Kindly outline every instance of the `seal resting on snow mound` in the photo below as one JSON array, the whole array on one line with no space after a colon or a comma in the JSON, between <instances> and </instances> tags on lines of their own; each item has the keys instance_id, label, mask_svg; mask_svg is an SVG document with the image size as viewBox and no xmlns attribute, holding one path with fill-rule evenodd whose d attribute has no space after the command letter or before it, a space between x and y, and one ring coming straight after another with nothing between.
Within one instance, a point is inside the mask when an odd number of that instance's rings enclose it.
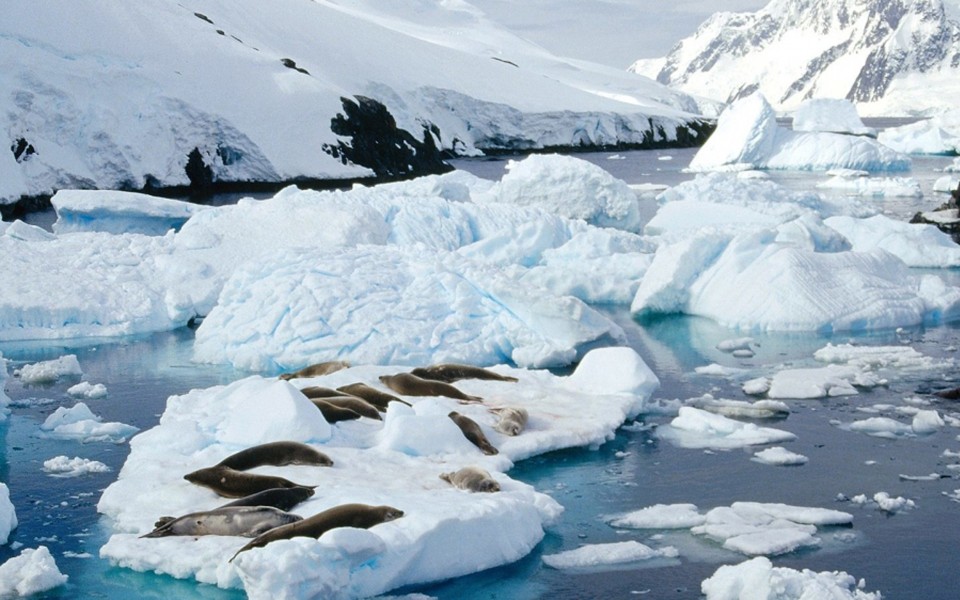
<instances>
[{"instance_id":1,"label":"seal resting on snow mound","mask_svg":"<svg viewBox=\"0 0 960 600\"><path fill-rule=\"evenodd\" d=\"M292 482L281 477L248 473L220 465L201 469L184 475L184 479L193 483L207 488L224 497L239 498L273 488L307 487L312 489L317 486L306 486Z\"/></svg>"},{"instance_id":2,"label":"seal resting on snow mound","mask_svg":"<svg viewBox=\"0 0 960 600\"><path fill-rule=\"evenodd\" d=\"M294 372L278 375L281 380L289 380L299 378L315 377L329 374L350 367L350 363L345 361L327 361L310 365Z\"/></svg>"},{"instance_id":3,"label":"seal resting on snow mound","mask_svg":"<svg viewBox=\"0 0 960 600\"><path fill-rule=\"evenodd\" d=\"M242 471L262 466L309 465L318 466L333 466L333 461L325 454L304 443L292 441L278 441L258 445L235 453L220 461L217 466L220 466Z\"/></svg>"},{"instance_id":4,"label":"seal resting on snow mound","mask_svg":"<svg viewBox=\"0 0 960 600\"><path fill-rule=\"evenodd\" d=\"M500 374L483 368L470 365L453 363L443 363L426 367L414 368L410 374L426 379L450 383L464 379L474 379L513 382L518 382L517 378Z\"/></svg>"},{"instance_id":5,"label":"seal resting on snow mound","mask_svg":"<svg viewBox=\"0 0 960 600\"><path fill-rule=\"evenodd\" d=\"M528 421L529 415L527 410L523 408L508 407L490 408L489 411L499 416L499 420L494 429L508 436L517 436L524 430Z\"/></svg>"},{"instance_id":6,"label":"seal resting on snow mound","mask_svg":"<svg viewBox=\"0 0 960 600\"><path fill-rule=\"evenodd\" d=\"M350 503L334 507L297 522L274 528L253 539L237 551L227 562L231 562L241 553L254 548L262 547L272 542L297 537L307 537L318 538L331 529L343 527L351 527L367 529L379 524L395 520L405 515L404 511L387 505L375 506L356 503Z\"/></svg>"},{"instance_id":7,"label":"seal resting on snow mound","mask_svg":"<svg viewBox=\"0 0 960 600\"><path fill-rule=\"evenodd\" d=\"M439 478L460 489L472 492L482 492L491 493L500 491L500 485L487 471L479 467L473 466L467 466L455 472L443 473L439 475Z\"/></svg>"},{"instance_id":8,"label":"seal resting on snow mound","mask_svg":"<svg viewBox=\"0 0 960 600\"><path fill-rule=\"evenodd\" d=\"M177 518L169 517L162 517L157 522L154 530L140 537L147 538L178 536L229 535L247 537L256 537L276 527L301 521L303 517L268 506L237 506L235 507L223 507L211 510L192 513Z\"/></svg>"},{"instance_id":9,"label":"seal resting on snow mound","mask_svg":"<svg viewBox=\"0 0 960 600\"><path fill-rule=\"evenodd\" d=\"M449 384L439 381L424 379L410 373L400 373L393 375L382 375L378 379L392 390L403 395L412 396L443 396L467 402L481 402L482 398L465 394L457 388Z\"/></svg>"},{"instance_id":10,"label":"seal resting on snow mound","mask_svg":"<svg viewBox=\"0 0 960 600\"><path fill-rule=\"evenodd\" d=\"M498 449L493 446L488 440L477 422L470 418L455 411L451 411L448 415L461 430L467 439L481 450L485 455L495 455L499 453Z\"/></svg>"},{"instance_id":11,"label":"seal resting on snow mound","mask_svg":"<svg viewBox=\"0 0 960 600\"><path fill-rule=\"evenodd\" d=\"M297 486L289 488L272 488L248 495L223 505L220 508L247 506L267 506L287 511L314 495L314 488Z\"/></svg>"},{"instance_id":12,"label":"seal resting on snow mound","mask_svg":"<svg viewBox=\"0 0 960 600\"><path fill-rule=\"evenodd\" d=\"M359 382L337 388L337 391L346 394L359 397L374 405L383 413L387 410L389 402L399 402L411 406L409 403L393 395L370 386Z\"/></svg>"}]
</instances>

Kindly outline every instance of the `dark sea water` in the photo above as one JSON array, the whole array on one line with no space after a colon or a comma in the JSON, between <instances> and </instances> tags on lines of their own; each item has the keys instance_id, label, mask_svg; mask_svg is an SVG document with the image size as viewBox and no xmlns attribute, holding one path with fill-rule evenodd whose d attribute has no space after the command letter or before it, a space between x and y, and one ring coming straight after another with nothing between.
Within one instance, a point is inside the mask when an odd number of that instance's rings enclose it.
<instances>
[{"instance_id":1,"label":"dark sea water","mask_svg":"<svg viewBox=\"0 0 960 600\"><path fill-rule=\"evenodd\" d=\"M783 445L811 459L800 467L773 467L748 460L755 449L709 452L677 448L644 428L629 428L599 448L556 452L519 463L510 474L555 497L567 510L531 555L514 564L446 582L404 590L446 599L599 598L700 598L700 583L721 565L741 562L746 558L682 531L650 539L660 532L618 530L606 524L603 517L659 503L695 503L704 511L738 501L761 501L839 509L854 514L853 528L821 530L822 547L773 558L775 565L818 571L844 570L866 581L866 589L896 599L956 600L960 586L960 506L943 494L960 488L956 473L945 468L944 450L960 451L959 429L946 427L931 436L888 440L842 430L832 423L869 417L856 409L879 403L901 404L905 397L919 396L955 373L934 380L903 377L855 396L789 402L792 412L786 419L765 424L792 432L798 440ZM127 444L87 443L41 439L39 425L58 407L76 403L65 391L76 379L45 386L25 386L11 376L5 390L14 402L10 419L1 425L0 479L8 484L20 523L10 540L25 547L47 546L71 581L45 598L241 598L244 594L168 577L115 568L98 558L98 547L108 538L108 524L95 512L99 495L115 478L128 453ZM694 398L708 392L717 397L744 399L738 383L719 377L694 374L694 368L713 363L759 369L766 365L813 365L812 353L829 342L911 346L930 356L959 358L960 330L957 325L876 332L864 336L797 334L753 335L760 348L752 359L738 359L714 349L717 341L740 336L699 318L674 317L640 325L621 307L603 309L626 329L630 342L662 380L654 401ZM76 342L0 344L0 350L14 367L75 352L88 381L107 385L108 397L85 402L106 421L118 421L146 429L156 424L169 395L229 382L243 375L228 368L190 363L193 331L186 329L132 338ZM546 568L541 556L592 544L627 540L679 548L680 559L624 569L574 573ZM627 152L578 154L630 183L676 184L694 176L682 171L695 150L660 150ZM907 215L939 205L944 199L926 190L950 158L916 159L910 175L926 186L924 199L877 200L890 215ZM70 478L54 478L42 471L42 462L60 454L104 461L113 471ZM873 494L880 491L914 500L917 508L890 516L874 509L837 501L837 495ZM459 161L457 166L492 179L502 175L506 159ZM804 189L825 178L822 174L775 173L773 177L791 188ZM934 471L949 476L935 481L905 482L898 475L926 475ZM667 423L670 416L644 416L646 426ZM0 548L0 562L20 552L8 545ZM947 414L960 408L944 401L935 408ZM937 272L957 284L957 272Z\"/></svg>"}]
</instances>

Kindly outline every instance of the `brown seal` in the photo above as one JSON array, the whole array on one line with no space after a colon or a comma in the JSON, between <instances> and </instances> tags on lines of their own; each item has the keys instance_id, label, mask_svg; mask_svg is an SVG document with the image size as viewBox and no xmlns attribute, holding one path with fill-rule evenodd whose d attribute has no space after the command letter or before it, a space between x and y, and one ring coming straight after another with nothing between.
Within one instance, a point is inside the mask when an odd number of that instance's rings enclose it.
<instances>
[{"instance_id":1,"label":"brown seal","mask_svg":"<svg viewBox=\"0 0 960 600\"><path fill-rule=\"evenodd\" d=\"M279 375L279 379L288 380L298 378L316 377L329 374L350 367L350 363L343 361L328 361L307 366L297 371Z\"/></svg>"},{"instance_id":2,"label":"brown seal","mask_svg":"<svg viewBox=\"0 0 960 600\"><path fill-rule=\"evenodd\" d=\"M300 390L306 397L310 399L334 397L338 397L343 395L343 392L330 388L319 386L309 386L311 387L304 388Z\"/></svg>"},{"instance_id":3,"label":"brown seal","mask_svg":"<svg viewBox=\"0 0 960 600\"><path fill-rule=\"evenodd\" d=\"M454 472L440 474L439 478L458 488L473 492L496 492L500 491L500 484L485 470L475 466L468 466Z\"/></svg>"},{"instance_id":4,"label":"brown seal","mask_svg":"<svg viewBox=\"0 0 960 600\"><path fill-rule=\"evenodd\" d=\"M443 382L424 379L408 373L400 373L393 375L383 375L379 377L380 381L395 392L409 396L444 396L467 402L481 402L482 398L468 395L451 385Z\"/></svg>"},{"instance_id":5,"label":"brown seal","mask_svg":"<svg viewBox=\"0 0 960 600\"><path fill-rule=\"evenodd\" d=\"M226 535L249 537L256 537L276 527L301 521L303 517L268 506L240 506L238 507L223 507L212 510L192 513L176 518L164 517L157 521L157 525L154 530L140 537L145 538L176 536Z\"/></svg>"},{"instance_id":6,"label":"brown seal","mask_svg":"<svg viewBox=\"0 0 960 600\"><path fill-rule=\"evenodd\" d=\"M327 404L346 409L356 412L362 416L377 420L383 420L377 407L363 399L355 396L339 396L337 397L319 399Z\"/></svg>"},{"instance_id":7,"label":"brown seal","mask_svg":"<svg viewBox=\"0 0 960 600\"><path fill-rule=\"evenodd\" d=\"M355 383L337 388L337 391L347 394L359 397L374 405L382 412L386 411L389 403L394 401L402 403L410 407L409 403L393 395L370 386L363 383Z\"/></svg>"},{"instance_id":8,"label":"brown seal","mask_svg":"<svg viewBox=\"0 0 960 600\"><path fill-rule=\"evenodd\" d=\"M461 430L466 438L481 450L485 455L494 455L498 454L498 450L488 440L477 422L455 411L451 411L448 415Z\"/></svg>"},{"instance_id":9,"label":"brown seal","mask_svg":"<svg viewBox=\"0 0 960 600\"><path fill-rule=\"evenodd\" d=\"M298 465L332 466L333 462L329 457L306 444L293 441L278 441L258 445L235 453L220 461L217 466L228 467L237 470L246 470L265 465L275 466Z\"/></svg>"},{"instance_id":10,"label":"brown seal","mask_svg":"<svg viewBox=\"0 0 960 600\"><path fill-rule=\"evenodd\" d=\"M242 497L219 507L220 508L247 506L269 506L280 510L287 511L314 495L314 488L297 486L288 488L272 488Z\"/></svg>"},{"instance_id":11,"label":"brown seal","mask_svg":"<svg viewBox=\"0 0 960 600\"><path fill-rule=\"evenodd\" d=\"M329 509L297 522L272 529L252 540L241 548L237 552L228 562L232 562L239 554L250 549L264 546L274 541L302 537L318 538L331 529L343 527L351 527L367 529L376 525L397 519L405 515L402 510L389 506L374 506L363 504L344 504Z\"/></svg>"},{"instance_id":12,"label":"brown seal","mask_svg":"<svg viewBox=\"0 0 960 600\"><path fill-rule=\"evenodd\" d=\"M494 429L508 436L515 436L520 434L525 428L528 421L528 412L525 408L505 407L488 409L499 416L499 420Z\"/></svg>"},{"instance_id":13,"label":"brown seal","mask_svg":"<svg viewBox=\"0 0 960 600\"><path fill-rule=\"evenodd\" d=\"M337 406L328 402L329 398L322 398L320 399L311 399L311 401L321 412L328 423L333 424L342 421L359 419L362 415L350 409Z\"/></svg>"},{"instance_id":14,"label":"brown seal","mask_svg":"<svg viewBox=\"0 0 960 600\"><path fill-rule=\"evenodd\" d=\"M518 378L502 375L483 368L470 365L453 363L444 363L412 369L411 373L421 378L449 383L465 379L474 379L513 382L517 382Z\"/></svg>"},{"instance_id":15,"label":"brown seal","mask_svg":"<svg viewBox=\"0 0 960 600\"><path fill-rule=\"evenodd\" d=\"M195 471L184 475L184 479L192 483L206 487L221 496L233 498L239 498L272 488L308 487L312 489L316 486L302 486L281 477L249 473L222 466L214 466Z\"/></svg>"}]
</instances>

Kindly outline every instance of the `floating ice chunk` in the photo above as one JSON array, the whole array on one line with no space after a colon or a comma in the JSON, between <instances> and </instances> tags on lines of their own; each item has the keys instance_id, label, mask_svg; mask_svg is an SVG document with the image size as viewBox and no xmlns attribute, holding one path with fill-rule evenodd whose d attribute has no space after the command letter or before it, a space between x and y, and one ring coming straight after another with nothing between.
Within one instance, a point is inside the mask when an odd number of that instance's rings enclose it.
<instances>
[{"instance_id":1,"label":"floating ice chunk","mask_svg":"<svg viewBox=\"0 0 960 600\"><path fill-rule=\"evenodd\" d=\"M92 384L86 381L83 381L67 389L67 393L74 397L90 399L96 399L104 397L107 395L107 389L105 385L100 383L96 384Z\"/></svg>"},{"instance_id":2,"label":"floating ice chunk","mask_svg":"<svg viewBox=\"0 0 960 600\"><path fill-rule=\"evenodd\" d=\"M693 504L658 504L627 513L608 520L609 524L615 527L635 529L687 529L704 523L705 518L699 511L698 507Z\"/></svg>"},{"instance_id":3,"label":"floating ice chunk","mask_svg":"<svg viewBox=\"0 0 960 600\"><path fill-rule=\"evenodd\" d=\"M723 340L716 345L717 349L723 352L733 352L737 350L745 349L749 350L754 342L754 338L750 337L741 337L739 338L734 338Z\"/></svg>"},{"instance_id":4,"label":"floating ice chunk","mask_svg":"<svg viewBox=\"0 0 960 600\"><path fill-rule=\"evenodd\" d=\"M60 190L50 199L58 219L53 225L54 232L97 231L119 234L124 233L141 233L149 235L162 235L171 229L178 229L194 214L209 207L197 204L132 192L80 190Z\"/></svg>"},{"instance_id":5,"label":"floating ice chunk","mask_svg":"<svg viewBox=\"0 0 960 600\"><path fill-rule=\"evenodd\" d=\"M538 367L568 365L590 346L623 339L622 328L575 298L548 294L541 288L522 285L495 269L484 267L451 252L431 250L425 247L361 246L328 251L314 250L288 254L239 269L223 289L218 304L196 331L195 358L208 362L232 362L236 367L275 372L333 358L376 364L424 364L451 362L491 365L510 361L522 366Z\"/></svg>"},{"instance_id":6,"label":"floating ice chunk","mask_svg":"<svg viewBox=\"0 0 960 600\"><path fill-rule=\"evenodd\" d=\"M636 541L626 541L613 543L585 545L577 549L543 556L543 562L550 567L557 569L583 569L610 566L614 566L659 558L676 558L679 554L675 548L669 546L661 549L654 549Z\"/></svg>"},{"instance_id":7,"label":"floating ice chunk","mask_svg":"<svg viewBox=\"0 0 960 600\"><path fill-rule=\"evenodd\" d=\"M45 436L58 439L76 440L83 442L91 442L106 441L114 443L122 443L136 432L138 428L117 422L103 423L101 417L94 414L84 402L78 402L74 407L70 408L59 407L50 415L40 427Z\"/></svg>"},{"instance_id":8,"label":"floating ice chunk","mask_svg":"<svg viewBox=\"0 0 960 600\"><path fill-rule=\"evenodd\" d=\"M5 391L6 385L6 381L8 378L7 361L0 352L0 424L6 421L10 413L9 407L11 400Z\"/></svg>"},{"instance_id":9,"label":"floating ice chunk","mask_svg":"<svg viewBox=\"0 0 960 600\"><path fill-rule=\"evenodd\" d=\"M712 363L708 365L699 366L694 369L695 373L702 375L714 376L731 378L741 375L747 371L741 368L725 366L718 363Z\"/></svg>"},{"instance_id":10,"label":"floating ice chunk","mask_svg":"<svg viewBox=\"0 0 960 600\"><path fill-rule=\"evenodd\" d=\"M601 227L613 227L630 231L638 231L641 223L638 201L636 195L626 183L614 177L603 169L587 161L569 156L535 154L519 161L508 161L507 172L495 189L497 200L504 203L540 207L552 213L572 219L579 219Z\"/></svg>"},{"instance_id":11,"label":"floating ice chunk","mask_svg":"<svg viewBox=\"0 0 960 600\"><path fill-rule=\"evenodd\" d=\"M902 177L886 177L880 178L834 176L827 180L819 183L816 188L841 192L845 195L871 197L902 197L921 198L923 194L918 181L912 178Z\"/></svg>"},{"instance_id":12,"label":"floating ice chunk","mask_svg":"<svg viewBox=\"0 0 960 600\"><path fill-rule=\"evenodd\" d=\"M902 497L892 497L888 492L876 492L870 499L864 494L856 495L850 499L851 503L863 506L872 504L876 506L876 509L886 512L890 514L894 514L915 508L916 504L913 500Z\"/></svg>"},{"instance_id":13,"label":"floating ice chunk","mask_svg":"<svg viewBox=\"0 0 960 600\"><path fill-rule=\"evenodd\" d=\"M857 112L856 107L851 101L844 99L821 98L807 99L793 112L792 130L796 131L813 132L827 132L877 137L877 130L864 125Z\"/></svg>"},{"instance_id":14,"label":"floating ice chunk","mask_svg":"<svg viewBox=\"0 0 960 600\"><path fill-rule=\"evenodd\" d=\"M960 267L960 249L950 236L933 225L923 224L913 224L895 220L883 215L877 215L867 219L858 219L841 216L831 217L825 220L826 224L845 236L851 243L854 251L865 252L878 248L882 248L898 257L911 267Z\"/></svg>"},{"instance_id":15,"label":"floating ice chunk","mask_svg":"<svg viewBox=\"0 0 960 600\"><path fill-rule=\"evenodd\" d=\"M83 375L79 362L76 355L71 354L62 356L56 359L26 365L15 371L14 375L19 377L23 383L33 384L54 382L63 377L74 376L78 377Z\"/></svg>"},{"instance_id":16,"label":"floating ice chunk","mask_svg":"<svg viewBox=\"0 0 960 600\"><path fill-rule=\"evenodd\" d=\"M805 456L800 454L791 452L780 446L768 448L754 454L751 460L764 464L779 466L789 466L802 465L807 463L809 459Z\"/></svg>"},{"instance_id":17,"label":"floating ice chunk","mask_svg":"<svg viewBox=\"0 0 960 600\"><path fill-rule=\"evenodd\" d=\"M945 422L937 410L920 410L915 414L911 424L912 431L918 435L925 435L934 433L945 426Z\"/></svg>"},{"instance_id":18,"label":"floating ice chunk","mask_svg":"<svg viewBox=\"0 0 960 600\"><path fill-rule=\"evenodd\" d=\"M735 417L757 419L782 418L789 414L790 410L787 404L776 400L761 400L752 402L728 399L718 399L709 394L699 398L693 399L687 403L697 408L729 417Z\"/></svg>"},{"instance_id":19,"label":"floating ice chunk","mask_svg":"<svg viewBox=\"0 0 960 600\"><path fill-rule=\"evenodd\" d=\"M17 556L8 560L0 566L0 597L24 597L50 590L66 583L68 577L60 572L53 557L45 546L41 546L36 549L26 548Z\"/></svg>"},{"instance_id":20,"label":"floating ice chunk","mask_svg":"<svg viewBox=\"0 0 960 600\"><path fill-rule=\"evenodd\" d=\"M803 399L855 395L859 393L853 384L860 384L861 371L853 367L832 364L819 368L795 369L785 369L774 374L770 381L770 385L767 394L769 398L786 398Z\"/></svg>"},{"instance_id":21,"label":"floating ice chunk","mask_svg":"<svg viewBox=\"0 0 960 600\"><path fill-rule=\"evenodd\" d=\"M701 590L708 600L743 600L750 598L774 600L881 600L881 593L864 592L854 577L842 571L824 572L817 573L809 570L799 571L784 567L774 567L767 557L757 557L736 565L720 566L713 575L701 583Z\"/></svg>"},{"instance_id":22,"label":"floating ice chunk","mask_svg":"<svg viewBox=\"0 0 960 600\"><path fill-rule=\"evenodd\" d=\"M10 492L8 486L4 483L0 483L0 545L7 543L10 533L18 526L18 521L13 503L10 499Z\"/></svg>"},{"instance_id":23,"label":"floating ice chunk","mask_svg":"<svg viewBox=\"0 0 960 600\"><path fill-rule=\"evenodd\" d=\"M719 118L716 129L691 162L690 169L694 171L720 170L775 169L825 170L839 167L872 171L909 169L910 161L908 157L866 137L822 132L800 132L790 131L778 125L774 111L761 93L756 92L729 105Z\"/></svg>"},{"instance_id":24,"label":"floating ice chunk","mask_svg":"<svg viewBox=\"0 0 960 600\"><path fill-rule=\"evenodd\" d=\"M43 470L55 477L74 477L90 473L110 472L111 468L99 461L77 457L72 458L62 455L44 461L43 466Z\"/></svg>"},{"instance_id":25,"label":"floating ice chunk","mask_svg":"<svg viewBox=\"0 0 960 600\"><path fill-rule=\"evenodd\" d=\"M949 193L955 191L960 185L960 177L947 175L949 176L943 176L934 181L933 187L933 191L945 192Z\"/></svg>"},{"instance_id":26,"label":"floating ice chunk","mask_svg":"<svg viewBox=\"0 0 960 600\"><path fill-rule=\"evenodd\" d=\"M814 353L814 358L820 362L853 366L863 371L883 369L883 368L901 371L917 372L946 369L952 368L955 363L952 358L934 358L926 355L909 346L865 346L849 344L835 344L829 343Z\"/></svg>"},{"instance_id":27,"label":"floating ice chunk","mask_svg":"<svg viewBox=\"0 0 960 600\"><path fill-rule=\"evenodd\" d=\"M864 433L871 436L892 439L913 434L913 430L911 426L902 423L888 417L874 417L866 419L855 421L846 426L849 430Z\"/></svg>"},{"instance_id":28,"label":"floating ice chunk","mask_svg":"<svg viewBox=\"0 0 960 600\"><path fill-rule=\"evenodd\" d=\"M754 424L741 422L696 408L686 406L680 408L678 416L668 424L658 428L657 435L685 448L703 448L726 449L793 440L796 436L791 433L773 428L759 427Z\"/></svg>"},{"instance_id":29,"label":"floating ice chunk","mask_svg":"<svg viewBox=\"0 0 960 600\"><path fill-rule=\"evenodd\" d=\"M769 391L771 383L770 379L766 377L759 377L744 382L741 387L744 393L750 395L761 395L765 394Z\"/></svg>"},{"instance_id":30,"label":"floating ice chunk","mask_svg":"<svg viewBox=\"0 0 960 600\"><path fill-rule=\"evenodd\" d=\"M878 140L885 145L898 151L908 154L948 154L960 151L960 137L944 129L939 118L932 118L913 123L884 129L878 136Z\"/></svg>"}]
</instances>

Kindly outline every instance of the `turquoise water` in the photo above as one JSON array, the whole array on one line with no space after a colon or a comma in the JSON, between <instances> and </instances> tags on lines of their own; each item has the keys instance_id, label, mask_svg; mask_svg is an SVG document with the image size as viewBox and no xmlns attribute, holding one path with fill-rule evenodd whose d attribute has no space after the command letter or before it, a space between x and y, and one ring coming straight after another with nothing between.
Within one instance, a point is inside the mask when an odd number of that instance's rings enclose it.
<instances>
[{"instance_id":1,"label":"turquoise water","mask_svg":"<svg viewBox=\"0 0 960 600\"><path fill-rule=\"evenodd\" d=\"M856 408L886 402L893 404L943 382L905 378L851 397L790 402L791 416L772 425L799 436L785 447L811 458L808 464L787 469L750 462L750 451L708 452L676 448L648 431L621 430L615 439L600 448L557 452L521 462L510 474L555 497L567 511L530 556L511 565L446 582L409 589L444 599L533 598L699 598L699 584L721 565L745 559L682 531L651 540L652 532L617 530L605 524L603 516L661 503L693 502L704 510L742 500L835 508L853 513L852 542L835 542L832 529L823 531L824 547L775 558L775 564L797 569L844 570L866 581L866 590L881 590L886 598L956 599L960 580L955 558L960 552L960 506L943 495L960 487L955 477L923 482L901 481L899 474L946 473L943 450L960 451L959 430L947 427L932 436L890 441L841 430L831 422L864 418ZM77 380L27 387L11 377L5 389L14 402L10 419L1 428L0 478L9 485L20 523L10 540L25 547L48 546L70 583L45 595L52 598L241 598L244 594L114 567L98 558L98 549L108 536L108 525L95 511L100 492L114 480L128 453L127 445L46 440L38 437L40 423L58 407L75 404L65 390ZM623 308L606 309L627 330L630 341L662 380L654 400L687 399L709 392L719 397L744 398L736 382L693 374L694 368L715 362L739 367L811 363L812 352L828 343L907 344L931 356L954 356L960 344L960 329L955 325L873 333L867 336L757 335L757 356L744 361L713 349L717 341L738 336L703 319L675 317L638 325ZM118 421L146 429L156 424L169 395L229 382L243 375L228 368L190 363L193 331L186 329L133 338L56 343L0 344L0 352L15 365L76 353L88 381L107 385L109 396L85 402L106 421ZM611 571L572 573L545 568L540 557L582 545L630 539L657 546L674 545L680 550L680 559ZM694 151L622 152L623 159L609 160L609 153L581 154L631 183L655 182L673 185L693 176L681 171ZM915 510L894 516L836 501L837 495L880 492L909 497L917 503ZM113 471L60 479L42 473L42 462L60 454L104 461ZM892 215L906 215L938 205L942 200L929 194L922 200L880 200ZM495 179L503 172L504 161L470 161L458 166ZM929 183L947 159L920 160L910 175ZM811 174L781 173L774 177L797 189L811 186ZM20 552L8 545L0 548L0 562ZM645 425L665 424L670 417L650 416ZM957 284L957 272L938 273ZM944 402L936 408L946 413L956 408Z\"/></svg>"}]
</instances>

